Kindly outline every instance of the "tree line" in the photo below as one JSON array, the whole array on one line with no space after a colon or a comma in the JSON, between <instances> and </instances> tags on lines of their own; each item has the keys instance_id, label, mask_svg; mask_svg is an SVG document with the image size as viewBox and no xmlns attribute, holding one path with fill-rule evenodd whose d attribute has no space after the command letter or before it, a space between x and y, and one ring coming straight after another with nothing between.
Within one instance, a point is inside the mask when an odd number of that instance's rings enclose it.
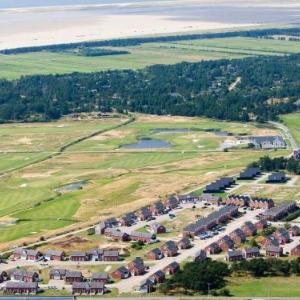
<instances>
[{"instance_id":1,"label":"tree line","mask_svg":"<svg viewBox=\"0 0 300 300\"><path fill-rule=\"evenodd\" d=\"M33 121L45 121L58 119L65 114L96 111L107 112L116 111L120 113L136 112L161 115L203 116L225 120L244 121L254 120L259 121L275 120L279 114L292 112L297 109L297 101L300 95L300 54L280 57L267 56L246 58L234 60L205 61L197 63L181 63L173 65L156 65L140 70L120 70L89 73L76 73L60 75L39 75L22 77L15 81L0 80L0 122ZM228 88L238 77L242 77L241 82L232 91ZM269 98L276 98L280 100L270 103Z\"/></svg>"},{"instance_id":2,"label":"tree line","mask_svg":"<svg viewBox=\"0 0 300 300\"><path fill-rule=\"evenodd\" d=\"M255 258L255 259L233 262L231 266L231 271L239 276L244 275L250 275L254 277L277 276L286 276L295 275L300 276L300 257L292 260L284 260L276 258L271 258L267 259L261 258Z\"/></svg>"},{"instance_id":3,"label":"tree line","mask_svg":"<svg viewBox=\"0 0 300 300\"><path fill-rule=\"evenodd\" d=\"M258 161L251 164L250 165L250 166L259 167L263 171L271 172L272 171L287 171L294 174L299 175L300 173L300 160L298 160L292 157L288 158L284 157L279 157L271 158L268 156L263 156L265 157L261 157Z\"/></svg>"},{"instance_id":4,"label":"tree line","mask_svg":"<svg viewBox=\"0 0 300 300\"><path fill-rule=\"evenodd\" d=\"M49 45L26 47L15 48L11 49L5 49L0 51L0 54L10 55L14 54L18 54L34 52L47 51L51 51L73 49L83 47L102 47L106 46L117 47L133 46L140 45L145 43L164 42L172 42L188 40L206 39L219 38L242 37L263 38L267 38L273 35L293 35L297 36L300 32L300 28L296 27L289 28L278 28L260 29L240 31L236 31L213 33L196 34L174 35L164 36L146 37L119 39L96 41L92 41Z\"/></svg>"}]
</instances>

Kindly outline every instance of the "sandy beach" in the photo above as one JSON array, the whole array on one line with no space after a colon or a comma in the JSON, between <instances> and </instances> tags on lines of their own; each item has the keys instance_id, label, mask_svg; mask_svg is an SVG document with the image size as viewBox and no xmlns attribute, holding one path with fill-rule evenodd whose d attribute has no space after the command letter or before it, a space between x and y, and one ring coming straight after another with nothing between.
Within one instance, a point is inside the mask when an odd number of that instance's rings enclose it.
<instances>
[{"instance_id":1,"label":"sandy beach","mask_svg":"<svg viewBox=\"0 0 300 300\"><path fill-rule=\"evenodd\" d=\"M101 0L83 4L78 0L80 4L70 5L58 5L23 7L8 7L0 8L0 49L37 45L53 44L103 39L118 38L147 35L216 30L220 30L262 25L295 23L300 20L300 1L287 1L283 5L281 1L276 1L241 0L237 1L225 0L190 0L180 1L176 0L154 1L145 0L127 1L111 3Z\"/></svg>"}]
</instances>

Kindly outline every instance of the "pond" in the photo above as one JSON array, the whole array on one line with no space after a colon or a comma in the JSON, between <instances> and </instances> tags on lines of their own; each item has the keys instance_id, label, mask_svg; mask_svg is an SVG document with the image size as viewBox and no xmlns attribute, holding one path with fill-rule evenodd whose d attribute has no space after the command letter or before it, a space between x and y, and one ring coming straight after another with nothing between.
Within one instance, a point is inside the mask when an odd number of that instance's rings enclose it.
<instances>
[{"instance_id":1,"label":"pond","mask_svg":"<svg viewBox=\"0 0 300 300\"><path fill-rule=\"evenodd\" d=\"M152 132L157 133L182 133L193 132L193 129L183 128L155 128L157 129L152 129Z\"/></svg>"},{"instance_id":2,"label":"pond","mask_svg":"<svg viewBox=\"0 0 300 300\"><path fill-rule=\"evenodd\" d=\"M225 137L231 135L227 132L223 131L214 131L214 134L217 136L221 137Z\"/></svg>"},{"instance_id":3,"label":"pond","mask_svg":"<svg viewBox=\"0 0 300 300\"><path fill-rule=\"evenodd\" d=\"M142 139L137 142L138 143L124 145L122 148L123 149L154 149L169 148L171 147L170 143L164 140L145 139Z\"/></svg>"},{"instance_id":4,"label":"pond","mask_svg":"<svg viewBox=\"0 0 300 300\"><path fill-rule=\"evenodd\" d=\"M72 183L71 183L56 189L54 190L59 193L60 193L76 191L82 189L85 184L86 186L87 182L85 181L80 181Z\"/></svg>"}]
</instances>

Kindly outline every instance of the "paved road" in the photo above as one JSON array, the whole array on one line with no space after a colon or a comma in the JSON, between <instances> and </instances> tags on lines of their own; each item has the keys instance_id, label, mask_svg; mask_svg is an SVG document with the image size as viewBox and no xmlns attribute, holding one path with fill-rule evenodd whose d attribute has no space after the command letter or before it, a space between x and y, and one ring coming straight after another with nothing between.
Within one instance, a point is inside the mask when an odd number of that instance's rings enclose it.
<instances>
[{"instance_id":1,"label":"paved road","mask_svg":"<svg viewBox=\"0 0 300 300\"><path fill-rule=\"evenodd\" d=\"M241 227L246 221L256 221L255 217L262 211L257 210L255 211L247 211L246 214L241 217L236 219L227 225L225 230L221 235L215 236L207 240L203 240L197 239L194 240L194 246L190 249L181 251L178 256L174 257L167 257L159 261L154 261L155 265L151 267L149 271L145 275L141 276L133 276L128 279L123 280L117 283L110 285L110 287L118 288L119 293L128 293L133 291L135 287L139 285L146 279L157 271L162 269L174 261L180 263L186 260L191 257L194 257L197 252L201 249L203 249L211 243L215 242L223 236L230 233L234 230Z\"/></svg>"},{"instance_id":2,"label":"paved road","mask_svg":"<svg viewBox=\"0 0 300 300\"><path fill-rule=\"evenodd\" d=\"M282 131L288 140L289 140L292 150L299 149L298 145L296 141L288 128L284 124L277 122L269 121L269 123L273 125Z\"/></svg>"},{"instance_id":3,"label":"paved road","mask_svg":"<svg viewBox=\"0 0 300 300\"><path fill-rule=\"evenodd\" d=\"M296 247L299 243L300 241L300 237L290 237L294 240L293 241L282 246L283 248L283 252L284 254L288 254L288 253L290 254L292 249Z\"/></svg>"}]
</instances>

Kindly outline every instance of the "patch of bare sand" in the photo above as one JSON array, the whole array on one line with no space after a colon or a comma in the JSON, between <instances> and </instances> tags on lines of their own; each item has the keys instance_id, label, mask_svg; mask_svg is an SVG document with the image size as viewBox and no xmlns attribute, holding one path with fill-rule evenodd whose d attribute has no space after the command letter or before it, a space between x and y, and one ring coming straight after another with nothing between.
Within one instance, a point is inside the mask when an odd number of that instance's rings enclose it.
<instances>
[{"instance_id":1,"label":"patch of bare sand","mask_svg":"<svg viewBox=\"0 0 300 300\"><path fill-rule=\"evenodd\" d=\"M45 170L42 171L44 172L28 172L27 174L27 172L20 177L23 178L46 178L51 176L55 173L61 171L61 169L59 168L55 169L51 169L47 171Z\"/></svg>"},{"instance_id":2,"label":"patch of bare sand","mask_svg":"<svg viewBox=\"0 0 300 300\"><path fill-rule=\"evenodd\" d=\"M194 120L197 120L197 118L190 117L174 116L167 115L163 116L153 115L147 115L139 114L137 120L139 122L156 122L160 123L160 122L179 123L177 122L183 123L190 122Z\"/></svg>"},{"instance_id":3,"label":"patch of bare sand","mask_svg":"<svg viewBox=\"0 0 300 300\"><path fill-rule=\"evenodd\" d=\"M278 130L269 128L260 128L254 127L252 131L252 135L261 136L266 136L270 135L272 136L276 135L280 135L280 132Z\"/></svg>"},{"instance_id":4,"label":"patch of bare sand","mask_svg":"<svg viewBox=\"0 0 300 300\"><path fill-rule=\"evenodd\" d=\"M107 154L100 154L81 153L67 153L65 154L57 157L51 162L58 163L64 165L73 164L90 163L92 168L93 163L99 163L111 157Z\"/></svg>"},{"instance_id":5,"label":"patch of bare sand","mask_svg":"<svg viewBox=\"0 0 300 300\"><path fill-rule=\"evenodd\" d=\"M31 139L27 137L23 137L21 138L16 140L16 144L31 145L32 145L32 139Z\"/></svg>"},{"instance_id":6,"label":"patch of bare sand","mask_svg":"<svg viewBox=\"0 0 300 300\"><path fill-rule=\"evenodd\" d=\"M97 135L91 138L90 140L97 141L103 141L111 139L115 139L116 138L118 139L123 138L131 134L132 134L133 130L112 130L103 134Z\"/></svg>"}]
</instances>

